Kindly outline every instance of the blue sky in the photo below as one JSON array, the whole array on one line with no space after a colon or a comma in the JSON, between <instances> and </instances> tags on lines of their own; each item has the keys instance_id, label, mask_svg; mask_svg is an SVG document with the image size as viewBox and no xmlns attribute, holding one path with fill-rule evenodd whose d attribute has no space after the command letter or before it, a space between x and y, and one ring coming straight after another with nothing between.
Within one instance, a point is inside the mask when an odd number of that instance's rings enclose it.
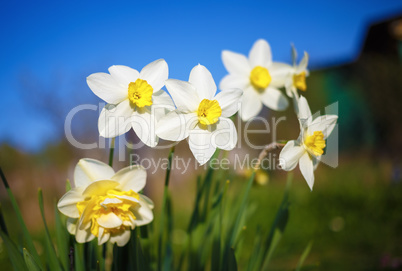
<instances>
[{"instance_id":1,"label":"blue sky","mask_svg":"<svg viewBox=\"0 0 402 271\"><path fill-rule=\"evenodd\" d=\"M355 58L362 44L368 23L402 13L402 1L233 1L219 2L215 1L191 2L156 1L138 3L134 1L97 2L81 1L8 1L3 3L0 12L0 63L1 92L3 104L0 108L0 143L6 141L22 149L32 151L40 149L43 145L58 138L48 117L26 103L23 95L21 79L25 79L25 84L41 85L49 89L50 96L54 92L67 101L72 89L79 88L83 95L92 96L84 78L91 73L106 71L109 66L117 64L126 65L139 69L155 59L164 58L169 65L169 77L186 80L192 67L199 63L208 67L217 82L226 74L220 59L221 50L226 49L247 54L254 41L264 37L271 45L275 61L290 61L290 42L294 43L300 52L305 50L310 53L311 67L339 64Z\"/></svg>"}]
</instances>

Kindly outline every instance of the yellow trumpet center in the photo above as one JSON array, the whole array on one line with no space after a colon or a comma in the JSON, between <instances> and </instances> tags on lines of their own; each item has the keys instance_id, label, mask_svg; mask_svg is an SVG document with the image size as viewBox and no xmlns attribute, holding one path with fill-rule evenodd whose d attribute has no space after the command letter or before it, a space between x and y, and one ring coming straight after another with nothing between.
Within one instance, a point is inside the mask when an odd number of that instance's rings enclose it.
<instances>
[{"instance_id":1,"label":"yellow trumpet center","mask_svg":"<svg viewBox=\"0 0 402 271\"><path fill-rule=\"evenodd\" d=\"M91 221L91 233L98 237L99 233L99 227L104 227L104 233L117 233L125 230L129 228L133 229L135 225L134 222L136 218L133 213L132 210L138 206L139 194L131 190L122 192L114 189L110 189L103 195L94 195L90 198L83 201L78 202L76 206L79 212L80 220L83 214L83 223L85 224Z\"/></svg>"},{"instance_id":2,"label":"yellow trumpet center","mask_svg":"<svg viewBox=\"0 0 402 271\"><path fill-rule=\"evenodd\" d=\"M293 75L293 83L294 87L295 87L300 90L305 91L306 91L307 88L306 83L306 72L302 72L299 74Z\"/></svg>"},{"instance_id":3,"label":"yellow trumpet center","mask_svg":"<svg viewBox=\"0 0 402 271\"><path fill-rule=\"evenodd\" d=\"M326 146L326 144L324 138L324 134L320 131L315 131L313 135L309 136L305 139L304 144L309 152L312 154L316 156L319 156L323 154L324 153L324 149Z\"/></svg>"},{"instance_id":4,"label":"yellow trumpet center","mask_svg":"<svg viewBox=\"0 0 402 271\"><path fill-rule=\"evenodd\" d=\"M135 82L131 82L128 87L128 97L131 103L141 108L145 106L149 106L153 104L152 99L153 89L151 85L149 85L147 81L142 79L137 79Z\"/></svg>"},{"instance_id":5,"label":"yellow trumpet center","mask_svg":"<svg viewBox=\"0 0 402 271\"><path fill-rule=\"evenodd\" d=\"M269 72L266 68L259 66L255 66L257 67L254 67L250 74L250 81L253 87L259 90L262 90L268 87L268 86L271 82L272 79Z\"/></svg>"},{"instance_id":6,"label":"yellow trumpet center","mask_svg":"<svg viewBox=\"0 0 402 271\"><path fill-rule=\"evenodd\" d=\"M222 113L222 110L217 100L211 100L213 101L206 99L202 100L198 108L197 113L200 124L209 125L216 123L219 119Z\"/></svg>"}]
</instances>

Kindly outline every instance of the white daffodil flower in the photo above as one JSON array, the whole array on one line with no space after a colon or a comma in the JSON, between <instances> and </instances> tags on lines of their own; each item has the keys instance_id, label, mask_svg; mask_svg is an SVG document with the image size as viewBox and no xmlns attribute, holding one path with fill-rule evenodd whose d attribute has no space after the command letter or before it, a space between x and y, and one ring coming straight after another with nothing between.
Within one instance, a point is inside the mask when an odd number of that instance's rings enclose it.
<instances>
[{"instance_id":1,"label":"white daffodil flower","mask_svg":"<svg viewBox=\"0 0 402 271\"><path fill-rule=\"evenodd\" d=\"M124 246L130 239L130 231L136 226L141 226L150 223L153 219L153 202L145 196L139 193L144 187L146 183L146 171L140 166L132 166L124 168L116 173L111 167L97 160L91 159L81 159L77 165L74 172L74 179L75 187L66 193L59 201L57 206L60 212L69 217L67 221L67 228L70 234L74 235L78 243L83 243L88 242L97 237L99 246L109 240L119 246Z\"/></svg>"},{"instance_id":2,"label":"white daffodil flower","mask_svg":"<svg viewBox=\"0 0 402 271\"><path fill-rule=\"evenodd\" d=\"M166 86L177 108L177 109L169 113L158 122L156 132L159 137L166 140L175 141L180 141L188 137L190 149L198 162L203 165L211 158L217 147L226 150L232 150L237 143L237 133L234 124L229 118L237 112L239 108L239 104L242 94L242 90L238 89L225 89L218 93L216 85L210 72L203 65L197 65L192 70L189 77L189 82L172 79L166 80Z\"/></svg>"},{"instance_id":3,"label":"white daffodil flower","mask_svg":"<svg viewBox=\"0 0 402 271\"><path fill-rule=\"evenodd\" d=\"M300 96L298 104L299 112L299 118L301 129L300 137L296 140L289 141L282 150L280 154L279 161L281 168L286 171L292 170L297 166L298 162L300 170L311 190L312 190L314 183L314 171L318 164L326 146L326 140L333 130L335 128L338 116L334 115L325 115L317 117L313 121L313 117L306 99L302 96Z\"/></svg>"},{"instance_id":4,"label":"white daffodil flower","mask_svg":"<svg viewBox=\"0 0 402 271\"><path fill-rule=\"evenodd\" d=\"M103 109L100 115L98 123L98 127L100 135L107 138L112 138L124 134L132 128L143 143L151 147L155 147L158 142L158 138L155 133L155 127L157 120L168 112L166 110L174 108L173 102L167 93L161 89L164 85L168 77L168 66L164 59L159 59L145 66L140 72L127 66L112 66L108 69L110 74L104 73L95 73L90 75L87 79L87 83L94 94L108 103Z\"/></svg>"},{"instance_id":5,"label":"white daffodil flower","mask_svg":"<svg viewBox=\"0 0 402 271\"><path fill-rule=\"evenodd\" d=\"M307 91L306 78L309 74L307 67L308 63L309 55L305 51L302 59L298 65L296 63L297 57L297 53L294 47L292 45L292 53L293 65L290 70L285 81L285 86L287 95L292 98L294 97L298 97L297 89L303 91Z\"/></svg>"},{"instance_id":6,"label":"white daffodil flower","mask_svg":"<svg viewBox=\"0 0 402 271\"><path fill-rule=\"evenodd\" d=\"M244 92L240 113L242 120L246 121L258 115L262 108L263 104L269 108L275 110L285 110L288 106L288 101L286 97L278 88L284 87L286 76L289 72L291 66L283 63L273 62L270 45L265 40L261 39L256 41L250 51L248 59L244 55L225 50L222 53L222 61L229 74L224 77L220 83L220 89L241 88Z\"/></svg>"}]
</instances>

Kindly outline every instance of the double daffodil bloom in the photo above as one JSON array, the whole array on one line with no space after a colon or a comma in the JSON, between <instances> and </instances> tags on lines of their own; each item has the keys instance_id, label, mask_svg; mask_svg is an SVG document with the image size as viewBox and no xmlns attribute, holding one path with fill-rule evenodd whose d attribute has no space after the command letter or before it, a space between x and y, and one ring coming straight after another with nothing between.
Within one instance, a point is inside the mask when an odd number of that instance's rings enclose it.
<instances>
[{"instance_id":1,"label":"double daffodil bloom","mask_svg":"<svg viewBox=\"0 0 402 271\"><path fill-rule=\"evenodd\" d=\"M115 137L125 133L132 128L143 143L151 147L155 147L158 142L158 138L155 133L155 126L157 121L170 109L174 108L173 102L167 93L161 89L164 85L165 80L168 78L168 66L164 59L159 59L145 66L140 72L127 66L111 66L109 69L110 74L104 73L95 73L90 75L87 79L87 83L94 94L108 103L101 112L98 123L98 127L100 135L107 138Z\"/></svg>"},{"instance_id":2,"label":"double daffodil bloom","mask_svg":"<svg viewBox=\"0 0 402 271\"><path fill-rule=\"evenodd\" d=\"M298 97L297 90L306 91L307 89L306 78L309 74L309 71L307 69L309 56L308 56L307 52L304 52L304 56L298 65L296 63L297 53L294 47L292 45L292 53L293 65L294 66L290 67L288 75L285 81L285 86L287 95L292 98L295 96Z\"/></svg>"},{"instance_id":3,"label":"double daffodil bloom","mask_svg":"<svg viewBox=\"0 0 402 271\"><path fill-rule=\"evenodd\" d=\"M153 219L153 202L145 196L139 193L144 188L146 181L146 170L139 166L132 166L124 168L116 173L111 167L97 160L91 159L81 159L77 165L74 172L74 179L75 187L66 193L59 201L57 206L61 213L69 217L67 221L67 228L70 234L74 235L78 243L83 243L88 242L97 237L99 246L108 241L115 243L119 246L123 246L130 240L130 231L136 226L141 226L150 223Z\"/></svg>"},{"instance_id":4,"label":"double daffodil bloom","mask_svg":"<svg viewBox=\"0 0 402 271\"><path fill-rule=\"evenodd\" d=\"M301 132L299 138L296 140L288 141L287 143L280 153L279 162L282 169L286 171L292 170L299 164L300 170L311 190L312 190L314 183L314 171L318 165L318 164L326 146L326 140L333 130L335 128L338 116L334 115L325 115L317 117L313 121L313 117L306 99L301 95L298 102L299 117Z\"/></svg>"},{"instance_id":5,"label":"double daffodil bloom","mask_svg":"<svg viewBox=\"0 0 402 271\"><path fill-rule=\"evenodd\" d=\"M172 79L166 80L166 86L176 106L176 110L170 112L158 122L156 132L159 137L166 140L175 141L180 141L188 137L190 149L198 162L203 165L211 158L217 147L226 150L232 150L237 143L237 133L234 124L229 118L238 111L242 94L242 90L238 89L225 89L218 93L216 85L210 72L203 65L197 65L192 69L188 82Z\"/></svg>"},{"instance_id":6,"label":"double daffodil bloom","mask_svg":"<svg viewBox=\"0 0 402 271\"><path fill-rule=\"evenodd\" d=\"M289 72L290 66L284 63L272 62L272 58L271 49L268 43L261 39L256 41L250 51L248 59L243 55L226 50L222 52L222 61L229 74L224 77L220 83L220 89L225 90L225 89L236 88L242 89L244 93L241 106L240 115L244 122L258 115L262 108L263 104L271 109L280 111L286 109L288 105L288 101L286 97L278 88L284 87L286 76Z\"/></svg>"}]
</instances>

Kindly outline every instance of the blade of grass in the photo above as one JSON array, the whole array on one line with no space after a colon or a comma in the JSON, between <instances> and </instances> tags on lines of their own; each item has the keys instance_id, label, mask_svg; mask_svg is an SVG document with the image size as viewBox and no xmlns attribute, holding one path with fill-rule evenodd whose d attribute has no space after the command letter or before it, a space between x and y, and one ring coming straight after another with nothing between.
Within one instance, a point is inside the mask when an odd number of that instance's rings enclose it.
<instances>
[{"instance_id":1,"label":"blade of grass","mask_svg":"<svg viewBox=\"0 0 402 271\"><path fill-rule=\"evenodd\" d=\"M28 251L30 252L34 259L36 264L42 268L42 267L39 256L36 250L31 237L25 224L20 211L16 200L11 190L4 174L1 168L0 169L0 175L7 192L8 195L12 204L15 214L17 217L20 226L22 230L22 232Z\"/></svg>"},{"instance_id":2,"label":"blade of grass","mask_svg":"<svg viewBox=\"0 0 402 271\"><path fill-rule=\"evenodd\" d=\"M212 245L211 266L211 270L220 270L221 264L221 243L222 229L222 225L224 205L224 201L228 186L230 182L227 180L220 194L218 194L212 206L213 210L212 211L213 213L216 207L216 209L218 213L218 223L215 223L215 227L214 228Z\"/></svg>"},{"instance_id":3,"label":"blade of grass","mask_svg":"<svg viewBox=\"0 0 402 271\"><path fill-rule=\"evenodd\" d=\"M230 248L229 252L229 256L228 271L236 271L238 270L237 265L236 257L235 256L235 252L233 248Z\"/></svg>"},{"instance_id":4,"label":"blade of grass","mask_svg":"<svg viewBox=\"0 0 402 271\"><path fill-rule=\"evenodd\" d=\"M74 263L75 271L85 271L85 265L83 255L83 245L75 242L74 245Z\"/></svg>"},{"instance_id":5,"label":"blade of grass","mask_svg":"<svg viewBox=\"0 0 402 271\"><path fill-rule=\"evenodd\" d=\"M233 228L232 234L229 245L232 246L233 246L236 240L236 238L240 230L240 224L243 214L244 210L246 209L246 205L251 187L253 183L256 172L254 171L250 177L247 184L242 201L241 202L239 211Z\"/></svg>"},{"instance_id":6,"label":"blade of grass","mask_svg":"<svg viewBox=\"0 0 402 271\"><path fill-rule=\"evenodd\" d=\"M62 265L60 263L53 245L49 230L46 222L44 210L43 197L42 189L40 187L38 190L38 198L40 210L45 229L46 243L46 244L48 255L47 260L52 270L56 270L63 269Z\"/></svg>"},{"instance_id":7,"label":"blade of grass","mask_svg":"<svg viewBox=\"0 0 402 271\"><path fill-rule=\"evenodd\" d=\"M265 255L263 262L263 266L262 270L266 270L273 253L282 237L288 221L289 215L289 193L293 176L293 173L288 173L287 182L282 202L278 210L274 221L271 227L271 229L267 239L265 247L267 252L264 253Z\"/></svg>"},{"instance_id":8,"label":"blade of grass","mask_svg":"<svg viewBox=\"0 0 402 271\"><path fill-rule=\"evenodd\" d=\"M172 160L174 154L175 146L173 146L170 150L168 157L168 163L166 171L164 190L162 203L161 216L158 244L158 270L162 270L162 261L165 257L163 249L166 250L165 244L164 242L165 234L164 236L166 226L165 224L165 220L168 196L169 191L168 188L169 183L170 179L170 174L171 170Z\"/></svg>"},{"instance_id":9,"label":"blade of grass","mask_svg":"<svg viewBox=\"0 0 402 271\"><path fill-rule=\"evenodd\" d=\"M2 206L0 203L0 227L1 231L3 231L7 236L9 235L8 232L5 222L2 212Z\"/></svg>"},{"instance_id":10,"label":"blade of grass","mask_svg":"<svg viewBox=\"0 0 402 271\"><path fill-rule=\"evenodd\" d=\"M68 233L65 227L57 207L56 203L54 206L55 212L55 220L56 242L57 248L58 250L59 258L63 266L64 270L69 270L69 253L68 249L69 239Z\"/></svg>"},{"instance_id":11,"label":"blade of grass","mask_svg":"<svg viewBox=\"0 0 402 271\"><path fill-rule=\"evenodd\" d=\"M7 253L9 257L14 270L18 271L23 270L27 270L27 269L24 263L24 259L14 242L2 231L0 231L0 235L2 239L7 250Z\"/></svg>"},{"instance_id":12,"label":"blade of grass","mask_svg":"<svg viewBox=\"0 0 402 271\"><path fill-rule=\"evenodd\" d=\"M311 250L313 243L311 240L308 245L306 247L301 256L299 260L298 265L296 269L296 271L301 271L303 265Z\"/></svg>"},{"instance_id":13,"label":"blade of grass","mask_svg":"<svg viewBox=\"0 0 402 271\"><path fill-rule=\"evenodd\" d=\"M42 270L35 262L31 254L24 248L23 249L23 254L25 262L26 265L29 271L40 271Z\"/></svg>"}]
</instances>

